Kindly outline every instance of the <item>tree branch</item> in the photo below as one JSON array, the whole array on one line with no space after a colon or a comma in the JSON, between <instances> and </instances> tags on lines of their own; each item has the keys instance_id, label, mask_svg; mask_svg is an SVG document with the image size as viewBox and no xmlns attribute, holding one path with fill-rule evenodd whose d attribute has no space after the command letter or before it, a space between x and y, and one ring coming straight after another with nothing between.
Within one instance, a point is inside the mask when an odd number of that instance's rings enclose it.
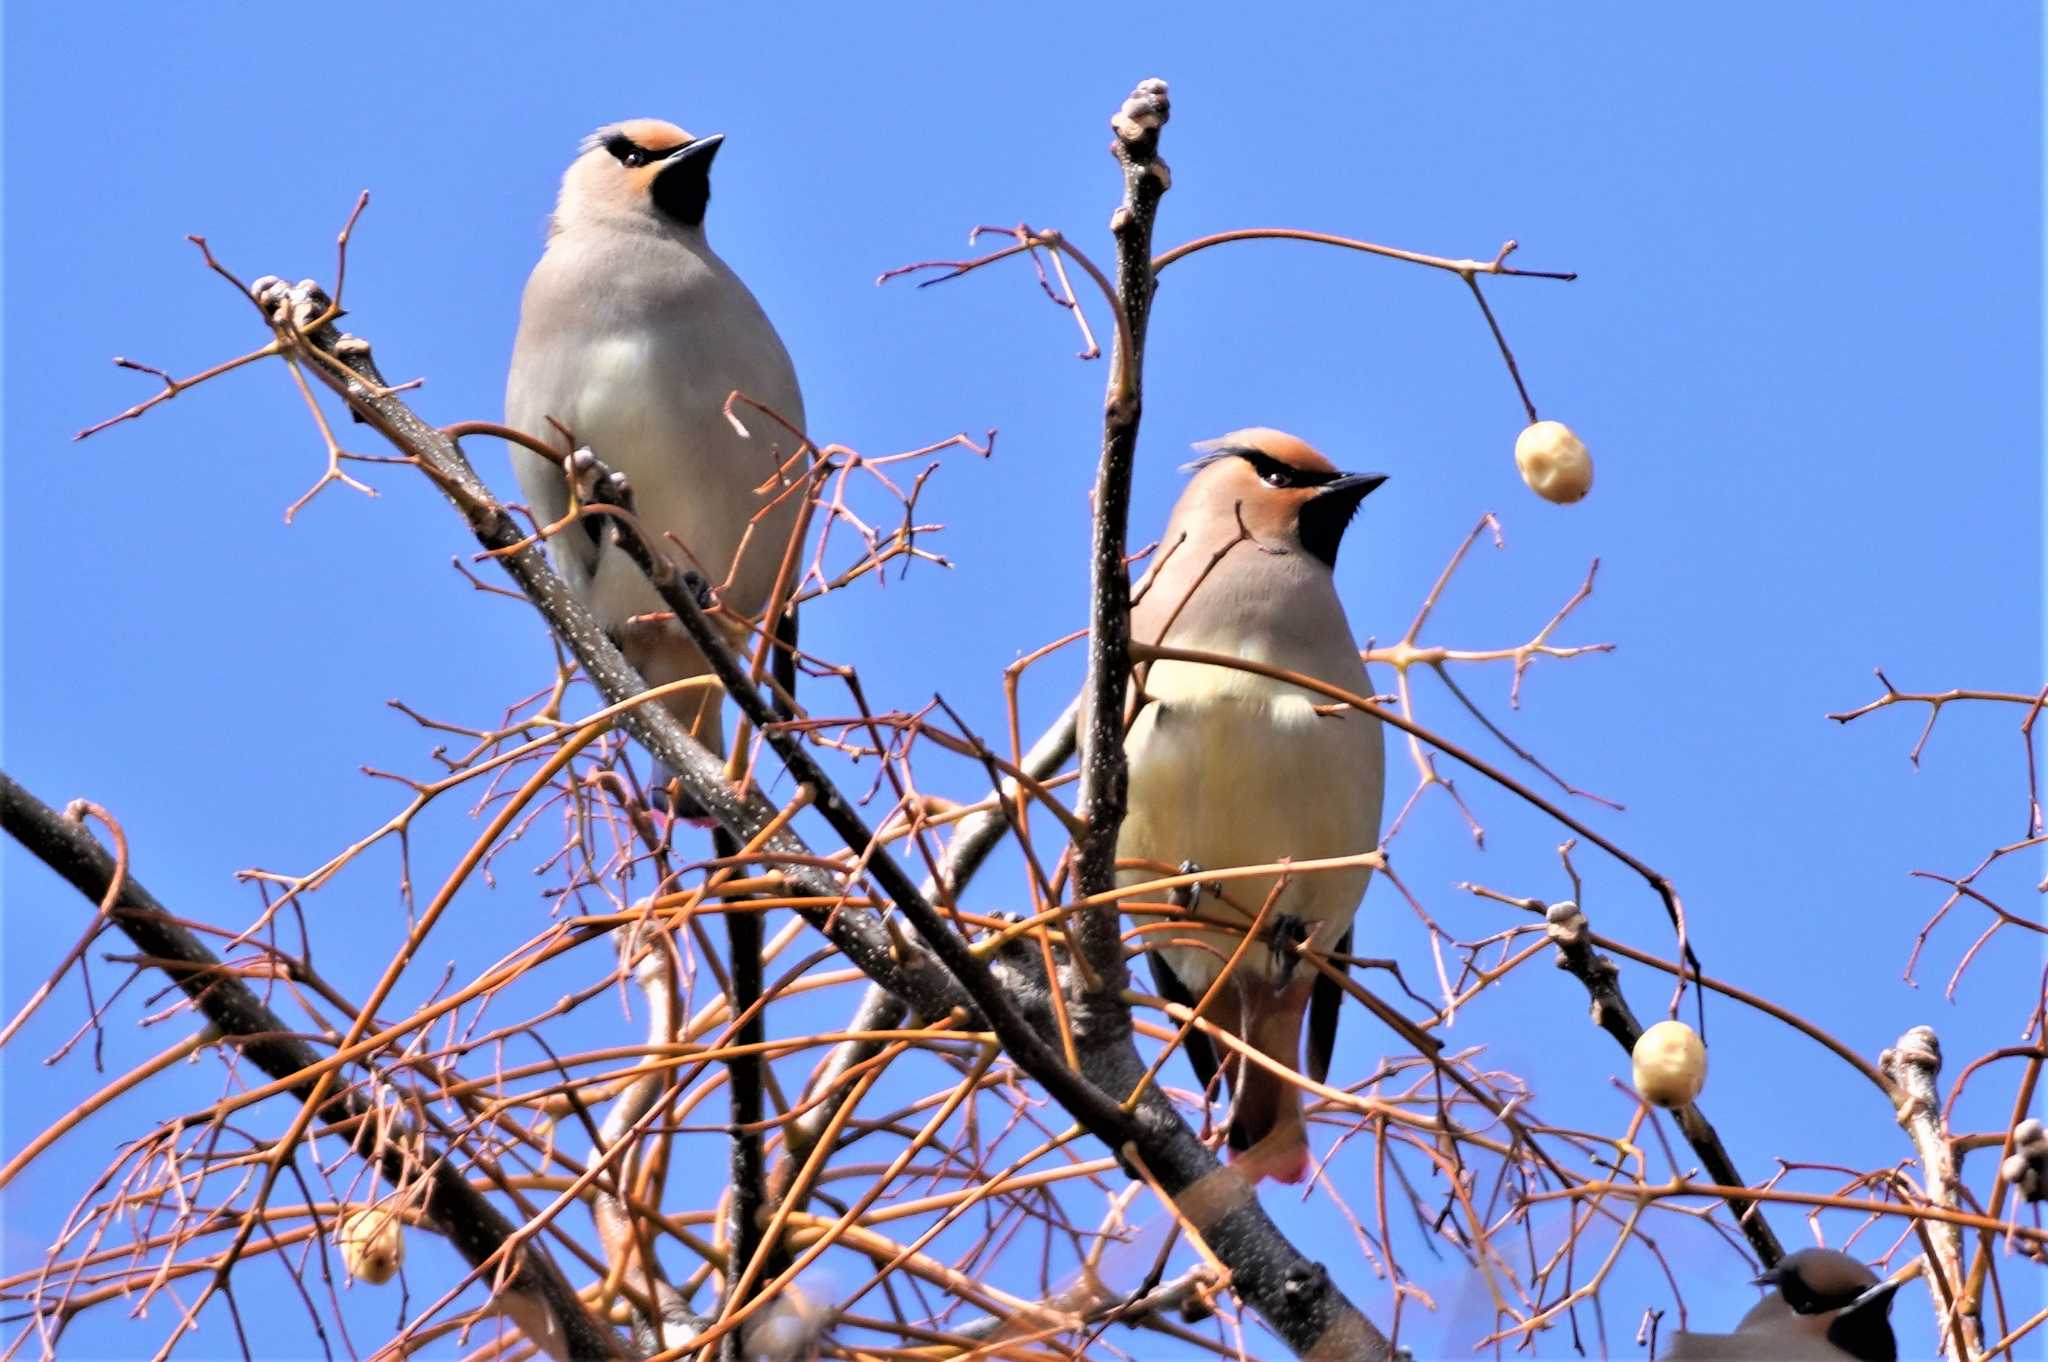
<instances>
[{"instance_id":1,"label":"tree branch","mask_svg":"<svg viewBox=\"0 0 2048 1362\"><path fill-rule=\"evenodd\" d=\"M532 1343L557 1359L608 1359L624 1355L612 1330L592 1317L552 1259L528 1239L507 1264L498 1260L516 1228L465 1179L456 1160L384 1138L376 1112L353 1091L327 1097L317 1116L330 1125L353 1128L352 1143L363 1157L376 1159L386 1180L400 1186L427 1179L421 1212L462 1256ZM108 918L157 964L236 1048L273 1079L297 1079L291 1092L303 1102L328 1064L132 876L126 876ZM77 821L65 818L0 771L0 828L94 903L101 902L117 879L114 858Z\"/></svg>"},{"instance_id":2,"label":"tree branch","mask_svg":"<svg viewBox=\"0 0 2048 1362\"><path fill-rule=\"evenodd\" d=\"M380 377L366 342L332 327L339 311L310 280L294 287L268 278L251 294L295 375L312 374L343 398L357 418L386 437L456 505L479 542L534 604L636 741L669 769L721 829L750 848L748 858L776 867L800 901L792 904L865 974L926 1019L965 1008L993 1030L1011 1060L1174 1208L1178 1219L1227 1270L1232 1288L1297 1354L1385 1359L1387 1340L1275 1226L1242 1175L1226 1169L1146 1075L1121 995L1125 969L1114 906L1087 913L1076 958L1094 1006L1072 1069L1052 1044L1060 963L1022 940L984 949L970 945L935 908L818 765L797 726L781 723L700 603L701 582L676 568L639 528L625 483L584 450L567 473L592 474L598 495L582 497L579 515L605 517L614 541L640 566L729 696L799 783L812 788L818 813L852 854L851 860L815 856L754 787L732 788L718 759L689 737L661 705L647 704L645 683L549 564L537 536L527 535L472 469L452 434L425 424ZM1130 666L1123 543L1139 411L1140 347L1152 286L1148 248L1152 213L1167 181L1155 147L1166 110L1164 84L1146 81L1112 119L1126 179L1125 201L1111 224L1120 248L1120 345L1107 406L1097 522L1093 656L1092 826L1083 839L1092 877L1107 888L1114 881L1114 848L1126 798L1120 712ZM333 1059L289 1071L290 1078L329 1081ZM887 909L911 924L920 941L905 940L883 916ZM882 905L848 881L859 875L879 886ZM982 853L964 841L956 866L965 867Z\"/></svg>"},{"instance_id":3,"label":"tree branch","mask_svg":"<svg viewBox=\"0 0 2048 1362\"><path fill-rule=\"evenodd\" d=\"M936 875L927 878L920 890L928 899L953 903L1012 826L1008 809L1024 793L1024 785L1013 777L1004 779L991 796L991 807L962 820L947 844ZM833 1096L810 1107L788 1126L783 1156L770 1191L770 1203L779 1203L796 1168L800 1166L853 1089L837 1082L844 1074L880 1054L886 1042L857 1037L837 1044L811 1084L811 1091L832 1092ZM1042 783L1052 777L1074 753L1078 701L1067 708L1029 749L1020 767L1032 781ZM901 1001L877 983L864 993L846 1030L851 1033L889 1030L901 1023L906 1010Z\"/></svg>"},{"instance_id":4,"label":"tree branch","mask_svg":"<svg viewBox=\"0 0 2048 1362\"><path fill-rule=\"evenodd\" d=\"M1616 1040L1624 1052L1632 1055L1643 1030L1619 987L1619 970L1612 960L1592 949L1588 920L1576 903L1566 901L1550 905L1545 914L1550 940L1557 945L1556 965L1578 979L1591 999L1591 1019ZM1746 1185L1716 1131L1694 1102L1673 1111L1683 1134L1716 1184L1733 1187ZM1730 1195L1726 1201L1737 1222L1765 1267L1774 1266L1784 1255L1784 1250L1755 1200Z\"/></svg>"},{"instance_id":5,"label":"tree branch","mask_svg":"<svg viewBox=\"0 0 2048 1362\"><path fill-rule=\"evenodd\" d=\"M1269 1218L1242 1177L1225 1169L1155 1086L1141 1085L1146 1071L1126 1024L1091 1034L1077 1074L1053 1048L1049 987L1036 951L1019 942L984 962L920 893L790 728L779 722L702 609L685 574L651 550L625 505L587 506L612 517L616 542L638 563L712 666L733 701L763 734L796 781L815 788L817 809L924 941L924 950L893 940L876 910L845 902L833 913L804 911L862 971L928 1018L968 1004L990 1025L1010 1058L1094 1135L1127 1161L1136 1156L1231 1272L1232 1287L1298 1353L1384 1359L1386 1339ZM421 420L381 382L365 343L327 329L299 337L317 361L307 366L429 474L581 662L587 675L611 704L629 701L646 689L642 680L476 475L454 442ZM711 816L733 836L750 839L767 827L776 812L757 794L740 794L725 782L721 765L659 706L636 705L620 718L638 742L670 769ZM782 874L802 893L831 900L847 891L794 833L781 828L755 854L764 862L782 861ZM1144 1093L1131 1111L1106 1094Z\"/></svg>"},{"instance_id":6,"label":"tree branch","mask_svg":"<svg viewBox=\"0 0 2048 1362\"><path fill-rule=\"evenodd\" d=\"M721 1315L732 1315L745 1305L741 1297L746 1275L761 1246L766 1167L761 1132L765 1060L758 1050L737 1056L728 1063L731 1114L730 1197L727 1230L728 1263ZM732 1039L740 1047L760 1046L766 1039L761 1004L763 988L761 915L743 906L733 906L725 914L731 983L730 1007L737 1025ZM719 1355L723 1362L746 1362L742 1331L733 1330L722 1339ZM741 849L722 828L713 839L720 858L736 858Z\"/></svg>"},{"instance_id":7,"label":"tree branch","mask_svg":"<svg viewBox=\"0 0 2048 1362\"><path fill-rule=\"evenodd\" d=\"M1912 1028L1880 1056L1879 1068L1896 1087L1899 1124L1908 1132L1920 1158L1924 1194L1932 1203L1950 1211L1961 1208L1962 1192L1954 1155L1943 1119L1937 1080L1942 1060L1939 1038L1932 1028L1924 1025ZM1982 1356L1981 1320L1962 1309L1960 1297L1965 1284L1961 1226L1936 1221L1925 1226L1932 1261L1928 1264L1935 1309L1945 1325L1942 1331L1944 1352L1956 1362L1968 1362Z\"/></svg>"},{"instance_id":8,"label":"tree branch","mask_svg":"<svg viewBox=\"0 0 2048 1362\"><path fill-rule=\"evenodd\" d=\"M1011 827L1009 810L1024 793L1024 785L1012 776L1003 780L993 795L993 806L962 820L945 849L937 875L926 880L921 890L929 898L948 901L957 897ZM1079 703L1078 699L1042 734L1025 755L1019 767L1032 781L1042 784L1055 775L1076 750Z\"/></svg>"},{"instance_id":9,"label":"tree branch","mask_svg":"<svg viewBox=\"0 0 2048 1362\"><path fill-rule=\"evenodd\" d=\"M1112 118L1113 150L1123 174L1125 196L1110 220L1117 251L1116 283L1121 320L1105 398L1103 439L1094 496L1089 663L1079 722L1082 781L1078 813L1088 829L1077 852L1077 888L1084 897L1114 888L1116 846L1128 799L1124 712L1131 669L1127 529L1131 480L1142 409L1143 348L1155 284L1149 248L1157 207L1171 180L1168 168L1158 155L1159 134L1170 113L1167 86L1157 79L1141 82ZM1122 990L1125 971L1115 910L1086 913L1081 926L1082 950L1097 992L1113 997Z\"/></svg>"}]
</instances>

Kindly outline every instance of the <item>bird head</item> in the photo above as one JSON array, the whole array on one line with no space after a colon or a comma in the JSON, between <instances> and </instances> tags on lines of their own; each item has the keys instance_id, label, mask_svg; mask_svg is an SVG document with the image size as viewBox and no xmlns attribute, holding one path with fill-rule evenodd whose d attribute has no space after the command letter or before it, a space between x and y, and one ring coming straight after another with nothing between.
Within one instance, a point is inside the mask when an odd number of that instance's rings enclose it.
<instances>
[{"instance_id":1,"label":"bird head","mask_svg":"<svg viewBox=\"0 0 2048 1362\"><path fill-rule=\"evenodd\" d=\"M688 229L701 228L710 195L709 170L723 139L722 133L695 138L678 126L656 119L633 119L602 127L585 139L581 152L564 176L553 224L554 231L592 222L636 218Z\"/></svg>"},{"instance_id":2,"label":"bird head","mask_svg":"<svg viewBox=\"0 0 2048 1362\"><path fill-rule=\"evenodd\" d=\"M1384 474L1343 472L1300 438L1271 428L1248 428L1194 445L1204 456L1193 465L1195 472L1182 504L1218 506L1238 516L1251 535L1264 544L1296 545L1331 568L1343 535L1363 498L1386 480Z\"/></svg>"},{"instance_id":3,"label":"bird head","mask_svg":"<svg viewBox=\"0 0 2048 1362\"><path fill-rule=\"evenodd\" d=\"M1785 1307L1814 1325L1836 1347L1861 1362L1895 1362L1899 1352L1887 1315L1899 1283L1880 1279L1865 1264L1836 1250L1813 1248L1787 1255L1772 1269L1756 1279L1757 1284L1774 1286Z\"/></svg>"}]
</instances>

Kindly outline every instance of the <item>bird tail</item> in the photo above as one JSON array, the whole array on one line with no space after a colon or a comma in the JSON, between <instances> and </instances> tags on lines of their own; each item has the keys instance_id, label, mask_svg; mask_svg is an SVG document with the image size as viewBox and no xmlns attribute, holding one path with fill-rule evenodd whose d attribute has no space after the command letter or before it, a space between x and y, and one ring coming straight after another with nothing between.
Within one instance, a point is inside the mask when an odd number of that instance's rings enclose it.
<instances>
[{"instance_id":1,"label":"bird tail","mask_svg":"<svg viewBox=\"0 0 2048 1362\"><path fill-rule=\"evenodd\" d=\"M1239 1057L1234 1066L1238 1075L1229 1137L1233 1162L1259 1179L1270 1177L1287 1184L1299 1183L1309 1174L1310 1154L1299 1086L1269 1070ZM1292 1070L1300 1070L1300 1039L1311 983L1302 979L1280 991L1246 999L1241 1034L1254 1049Z\"/></svg>"},{"instance_id":2,"label":"bird tail","mask_svg":"<svg viewBox=\"0 0 2048 1362\"><path fill-rule=\"evenodd\" d=\"M784 609L777 622L774 635L776 647L772 657L772 674L776 683L768 698L778 718L787 720L795 717L795 699L798 681L798 646L799 638L797 608L792 604Z\"/></svg>"}]
</instances>

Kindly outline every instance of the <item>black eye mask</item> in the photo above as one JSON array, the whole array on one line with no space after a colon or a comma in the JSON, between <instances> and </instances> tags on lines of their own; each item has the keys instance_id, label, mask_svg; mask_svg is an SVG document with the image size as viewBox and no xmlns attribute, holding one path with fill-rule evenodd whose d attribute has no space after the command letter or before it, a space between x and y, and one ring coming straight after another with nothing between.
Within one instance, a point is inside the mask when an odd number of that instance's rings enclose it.
<instances>
[{"instance_id":1,"label":"black eye mask","mask_svg":"<svg viewBox=\"0 0 2048 1362\"><path fill-rule=\"evenodd\" d=\"M606 151L627 167L636 167L673 156L684 144L662 151L656 152L640 145L622 133L614 133L603 144Z\"/></svg>"},{"instance_id":2,"label":"black eye mask","mask_svg":"<svg viewBox=\"0 0 2048 1362\"><path fill-rule=\"evenodd\" d=\"M1248 448L1227 451L1245 460L1267 485L1282 488L1290 488L1320 486L1334 480L1339 475L1295 468L1260 451Z\"/></svg>"}]
</instances>

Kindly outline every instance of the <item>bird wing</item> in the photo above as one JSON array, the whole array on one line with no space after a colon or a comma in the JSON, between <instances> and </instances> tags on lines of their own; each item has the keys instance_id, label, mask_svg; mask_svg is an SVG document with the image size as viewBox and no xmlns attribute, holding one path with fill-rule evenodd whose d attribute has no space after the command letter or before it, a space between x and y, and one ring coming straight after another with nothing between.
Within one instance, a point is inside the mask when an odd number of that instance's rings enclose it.
<instances>
[{"instance_id":1,"label":"bird wing","mask_svg":"<svg viewBox=\"0 0 2048 1362\"><path fill-rule=\"evenodd\" d=\"M573 399L579 379L570 357L577 353L576 337L557 334L568 324L556 315L562 305L551 297L545 258L527 288L507 383L506 424L567 453L567 443L549 420L574 421ZM511 462L530 511L540 527L554 523L569 511L569 487L560 464L517 444L511 446ZM602 522L587 518L580 528L550 539L550 549L579 582L587 582L595 570L601 547Z\"/></svg>"},{"instance_id":2,"label":"bird wing","mask_svg":"<svg viewBox=\"0 0 2048 1362\"><path fill-rule=\"evenodd\" d=\"M1332 1056L1344 989L1335 978L1317 969L1310 1000L1307 1041L1307 1075L1319 1083L1326 1080ZM1344 958L1328 962L1338 971L1348 976L1353 930L1348 924L1331 953Z\"/></svg>"},{"instance_id":3,"label":"bird wing","mask_svg":"<svg viewBox=\"0 0 2048 1362\"><path fill-rule=\"evenodd\" d=\"M1213 1090L1220 1062L1212 1042L1198 1029L1191 1028L1181 1046L1205 1092ZM1158 951L1149 952L1150 967L1156 987L1162 998L1193 1010L1198 1001Z\"/></svg>"}]
</instances>

